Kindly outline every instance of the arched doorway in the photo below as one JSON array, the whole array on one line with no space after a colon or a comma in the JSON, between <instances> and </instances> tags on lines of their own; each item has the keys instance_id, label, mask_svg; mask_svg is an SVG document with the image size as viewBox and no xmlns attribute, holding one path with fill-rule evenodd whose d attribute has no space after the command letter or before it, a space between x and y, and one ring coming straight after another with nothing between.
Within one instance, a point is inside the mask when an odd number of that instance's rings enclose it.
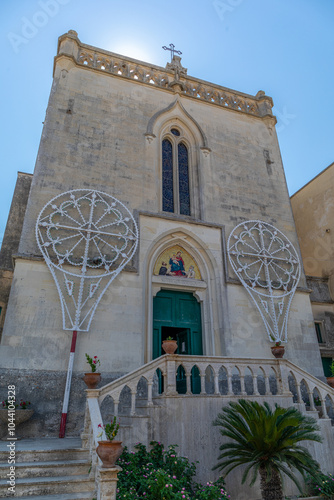
<instances>
[{"instance_id":1,"label":"arched doorway","mask_svg":"<svg viewBox=\"0 0 334 500\"><path fill-rule=\"evenodd\" d=\"M154 297L153 308L153 358L156 358L164 354L161 346L163 341L168 337L172 337L178 341L178 347L177 354L188 355L203 355L202 339L201 316L201 310L200 305L192 293L167 290L162 290ZM186 393L186 383L184 370L181 366L177 374L177 389L179 393ZM200 393L200 384L199 373L192 373L192 393Z\"/></svg>"},{"instance_id":2,"label":"arched doorway","mask_svg":"<svg viewBox=\"0 0 334 500\"><path fill-rule=\"evenodd\" d=\"M201 313L200 305L192 293L167 290L161 290L153 300L153 360L163 354L161 346L163 340L170 336L178 340L178 349L177 354L190 355L188 354L199 355L203 354L202 342Z\"/></svg>"}]
</instances>

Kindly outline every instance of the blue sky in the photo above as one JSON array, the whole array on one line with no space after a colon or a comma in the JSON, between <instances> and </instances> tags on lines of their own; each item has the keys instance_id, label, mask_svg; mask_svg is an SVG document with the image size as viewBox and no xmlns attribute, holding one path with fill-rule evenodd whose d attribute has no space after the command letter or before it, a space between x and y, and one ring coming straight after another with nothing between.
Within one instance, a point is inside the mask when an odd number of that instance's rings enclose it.
<instances>
[{"instance_id":1,"label":"blue sky","mask_svg":"<svg viewBox=\"0 0 334 500\"><path fill-rule=\"evenodd\" d=\"M291 195L334 161L333 144L334 68L333 64L334 30L334 2L330 0L187 0L175 3L157 0L94 0L2 0L0 6L2 114L2 180L0 188L0 239L2 239L18 171L33 173L52 80L53 57L57 54L57 37L71 29L77 30L81 42L163 66L169 61L169 55L160 47L174 43L182 53L182 62L191 76L254 95L261 89L274 99L274 113L278 119L277 130L289 191Z\"/></svg>"}]
</instances>

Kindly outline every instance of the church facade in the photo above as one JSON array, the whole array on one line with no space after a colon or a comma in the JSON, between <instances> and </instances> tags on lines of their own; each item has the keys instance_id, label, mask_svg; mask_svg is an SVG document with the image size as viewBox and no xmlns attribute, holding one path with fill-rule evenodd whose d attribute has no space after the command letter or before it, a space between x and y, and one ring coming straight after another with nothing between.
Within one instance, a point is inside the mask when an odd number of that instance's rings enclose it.
<instances>
[{"instance_id":1,"label":"church facade","mask_svg":"<svg viewBox=\"0 0 334 500\"><path fill-rule=\"evenodd\" d=\"M75 31L70 31L59 38L57 54L54 63L54 77L38 154L17 246L12 253L14 266L9 298L3 298L6 314L0 348L0 362L5 371L4 386L12 379L17 386L18 397L30 398L36 409L34 417L26 426L26 434L57 435L72 333L63 329L62 312L56 285L37 244L35 233L36 221L44 206L52 199L63 193L81 189L103 192L121 201L133 215L139 231L138 248L132 259L104 293L96 309L88 331L79 331L73 369L73 380L68 419L68 434L79 435L84 409L83 372L87 371L85 353L100 357L103 382L108 382L161 356L161 342L170 336L179 339L179 354L248 358L270 358L273 343L258 311L230 265L227 249L228 238L238 224L249 221L262 221L275 227L285 235L299 253L299 247L275 127L276 120L272 113L273 100L262 91L253 96L190 77L177 56L163 68L82 44ZM316 377L324 377L306 280L302 273L288 316L285 357Z\"/></svg>"}]
</instances>

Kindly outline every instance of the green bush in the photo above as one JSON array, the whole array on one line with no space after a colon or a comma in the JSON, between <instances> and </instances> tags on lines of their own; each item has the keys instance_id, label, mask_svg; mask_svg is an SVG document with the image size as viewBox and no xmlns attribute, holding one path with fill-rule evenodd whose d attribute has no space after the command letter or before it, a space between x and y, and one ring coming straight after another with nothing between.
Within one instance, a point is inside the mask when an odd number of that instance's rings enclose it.
<instances>
[{"instance_id":1,"label":"green bush","mask_svg":"<svg viewBox=\"0 0 334 500\"><path fill-rule=\"evenodd\" d=\"M307 483L311 494L315 496L323 496L327 498L334 498L334 476L331 474L325 475L327 474L320 473L316 478L312 477L307 477Z\"/></svg>"},{"instance_id":2,"label":"green bush","mask_svg":"<svg viewBox=\"0 0 334 500\"><path fill-rule=\"evenodd\" d=\"M150 452L140 443L135 446L136 451L130 452L125 448L117 463L123 469L118 476L117 500L134 500L138 499L155 500L221 500L230 498L224 488L224 481L220 479L214 483L208 483L204 486L193 482L197 466L186 458L177 456L176 446L169 446L166 451L161 443L152 441Z\"/></svg>"}]
</instances>

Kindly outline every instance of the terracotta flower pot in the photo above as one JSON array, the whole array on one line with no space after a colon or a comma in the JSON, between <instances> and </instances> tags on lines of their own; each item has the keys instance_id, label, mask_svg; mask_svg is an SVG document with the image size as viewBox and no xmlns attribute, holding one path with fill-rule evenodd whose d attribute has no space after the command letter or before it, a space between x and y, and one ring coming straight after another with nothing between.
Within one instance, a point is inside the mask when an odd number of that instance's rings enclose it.
<instances>
[{"instance_id":1,"label":"terracotta flower pot","mask_svg":"<svg viewBox=\"0 0 334 500\"><path fill-rule=\"evenodd\" d=\"M285 348L284 345L279 345L281 346L272 346L271 349L272 353L274 356L274 357L278 359L283 358L284 352L285 352Z\"/></svg>"},{"instance_id":2,"label":"terracotta flower pot","mask_svg":"<svg viewBox=\"0 0 334 500\"><path fill-rule=\"evenodd\" d=\"M330 387L334 388L334 377L327 377L327 382Z\"/></svg>"},{"instance_id":3,"label":"terracotta flower pot","mask_svg":"<svg viewBox=\"0 0 334 500\"><path fill-rule=\"evenodd\" d=\"M95 389L101 379L101 375L100 373L92 372L88 372L90 373L85 373L83 379L89 389Z\"/></svg>"},{"instance_id":4,"label":"terracotta flower pot","mask_svg":"<svg viewBox=\"0 0 334 500\"><path fill-rule=\"evenodd\" d=\"M122 441L98 441L98 446L96 449L97 454L103 463L102 468L109 468L114 467L117 460L120 456L123 450Z\"/></svg>"},{"instance_id":5,"label":"terracotta flower pot","mask_svg":"<svg viewBox=\"0 0 334 500\"><path fill-rule=\"evenodd\" d=\"M174 354L177 349L178 345L176 340L164 340L162 343L162 347L166 354Z\"/></svg>"}]
</instances>

